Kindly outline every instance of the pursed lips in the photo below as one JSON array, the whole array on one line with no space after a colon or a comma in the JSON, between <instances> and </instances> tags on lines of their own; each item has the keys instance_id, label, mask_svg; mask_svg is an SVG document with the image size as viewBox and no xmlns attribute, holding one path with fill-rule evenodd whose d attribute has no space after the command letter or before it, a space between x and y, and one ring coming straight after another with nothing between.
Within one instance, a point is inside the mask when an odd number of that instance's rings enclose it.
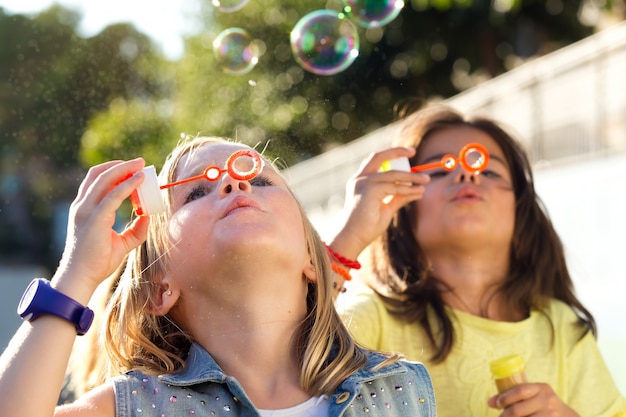
<instances>
[{"instance_id":1,"label":"pursed lips","mask_svg":"<svg viewBox=\"0 0 626 417\"><path fill-rule=\"evenodd\" d=\"M464 186L458 190L454 195L452 201L467 200L482 200L481 194L472 186Z\"/></svg>"},{"instance_id":2,"label":"pursed lips","mask_svg":"<svg viewBox=\"0 0 626 417\"><path fill-rule=\"evenodd\" d=\"M239 209L246 208L250 208L260 210L260 206L253 200L249 198L242 196L236 196L230 201L223 212L222 216L219 218L223 218L229 216L233 212Z\"/></svg>"}]
</instances>

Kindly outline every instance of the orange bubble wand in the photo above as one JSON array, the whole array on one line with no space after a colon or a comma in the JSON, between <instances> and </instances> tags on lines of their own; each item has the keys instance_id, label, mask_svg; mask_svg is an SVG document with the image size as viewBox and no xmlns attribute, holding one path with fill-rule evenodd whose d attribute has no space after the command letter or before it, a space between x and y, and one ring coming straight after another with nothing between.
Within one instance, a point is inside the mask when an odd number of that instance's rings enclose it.
<instances>
[{"instance_id":1,"label":"orange bubble wand","mask_svg":"<svg viewBox=\"0 0 626 417\"><path fill-rule=\"evenodd\" d=\"M263 161L260 155L255 151L248 149L242 149L233 153L227 160L225 166L225 170L216 166L210 166L206 168L203 174L163 185L158 188L162 189L169 188L178 185L194 181L201 179L205 179L212 182L218 180L224 172L227 172L231 178L242 181L247 181L257 176L263 167ZM250 169L246 171L241 171L236 167L236 163L247 160L249 157L252 161L252 165Z\"/></svg>"},{"instance_id":2,"label":"orange bubble wand","mask_svg":"<svg viewBox=\"0 0 626 417\"><path fill-rule=\"evenodd\" d=\"M388 171L393 169L398 170L414 172L424 171L430 169L442 168L446 171L453 171L460 164L465 170L474 174L478 174L485 169L489 161L489 153L485 146L478 143L470 143L463 147L460 152L458 157L451 154L446 154L438 161L410 167L408 162L408 158L399 158L389 161L385 161L380 169L383 171Z\"/></svg>"},{"instance_id":3,"label":"orange bubble wand","mask_svg":"<svg viewBox=\"0 0 626 417\"><path fill-rule=\"evenodd\" d=\"M144 182L131 194L130 199L133 206L134 210L137 215L150 215L159 213L165 211L165 205L160 191L178 185L202 179L205 179L212 182L217 180L225 173L235 180L244 181L250 180L257 176L263 168L264 164L263 160L258 152L250 149L241 149L230 155L225 164L225 168L221 168L213 165L206 168L202 174L167 184L159 186L155 169L153 165L143 168L145 176ZM249 169L245 169L246 165L251 165ZM240 165L244 165L244 169L241 169Z\"/></svg>"}]
</instances>

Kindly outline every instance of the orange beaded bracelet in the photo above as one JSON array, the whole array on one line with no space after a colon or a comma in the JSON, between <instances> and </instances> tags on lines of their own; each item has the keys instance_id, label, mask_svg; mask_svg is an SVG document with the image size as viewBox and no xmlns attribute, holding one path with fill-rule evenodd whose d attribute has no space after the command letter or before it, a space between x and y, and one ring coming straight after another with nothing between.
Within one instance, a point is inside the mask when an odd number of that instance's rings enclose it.
<instances>
[{"instance_id":1,"label":"orange beaded bracelet","mask_svg":"<svg viewBox=\"0 0 626 417\"><path fill-rule=\"evenodd\" d=\"M334 263L331 263L331 267L333 271L342 276L346 281L350 281L352 278L349 272L346 270L341 266Z\"/></svg>"}]
</instances>

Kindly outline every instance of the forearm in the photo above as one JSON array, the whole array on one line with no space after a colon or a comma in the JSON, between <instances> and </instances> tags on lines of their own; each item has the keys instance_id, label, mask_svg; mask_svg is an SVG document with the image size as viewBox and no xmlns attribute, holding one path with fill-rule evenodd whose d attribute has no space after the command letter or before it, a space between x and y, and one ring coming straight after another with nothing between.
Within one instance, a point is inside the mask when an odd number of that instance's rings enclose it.
<instances>
[{"instance_id":1,"label":"forearm","mask_svg":"<svg viewBox=\"0 0 626 417\"><path fill-rule=\"evenodd\" d=\"M64 379L65 371L76 335L76 328L70 323L54 316L47 315L39 318L32 323L28 322L23 323L14 336L0 358L0 393L4 400L1 415L12 416L49 416L53 414Z\"/></svg>"},{"instance_id":2,"label":"forearm","mask_svg":"<svg viewBox=\"0 0 626 417\"><path fill-rule=\"evenodd\" d=\"M143 159L138 158L130 161L110 161L91 168L81 184L76 198L70 207L66 244L59 268L51 282L52 288L83 306L87 304L100 283L116 271L128 253L145 241L150 220L148 216L139 216L120 234L113 229L117 211L123 202L143 182ZM57 403L74 342L78 331L84 332L89 328L91 314L46 286L41 301L56 297L56 305L50 305L40 311L40 316L32 316L37 310L28 312L28 303L24 306L26 315L30 315L36 319L22 325L0 358L0 392L3 403L1 416L52 416ZM61 316L69 315L68 320L48 314L52 312L60 312ZM34 293L35 298L40 293L38 289ZM33 303L33 309L40 307Z\"/></svg>"},{"instance_id":3,"label":"forearm","mask_svg":"<svg viewBox=\"0 0 626 417\"><path fill-rule=\"evenodd\" d=\"M54 411L64 379L67 365L77 333L75 325L67 320L52 315L44 314L32 321L23 323L14 336L0 358L0 392L5 400L2 409L2 415L50 416ZM86 303L89 297L87 288L81 289L79 285L71 286L68 277L60 277L56 283L66 282L57 289L82 304Z\"/></svg>"},{"instance_id":4,"label":"forearm","mask_svg":"<svg viewBox=\"0 0 626 417\"><path fill-rule=\"evenodd\" d=\"M346 258L356 260L367 245L356 238L348 230L342 229L340 232L327 242L328 246L335 252Z\"/></svg>"}]
</instances>

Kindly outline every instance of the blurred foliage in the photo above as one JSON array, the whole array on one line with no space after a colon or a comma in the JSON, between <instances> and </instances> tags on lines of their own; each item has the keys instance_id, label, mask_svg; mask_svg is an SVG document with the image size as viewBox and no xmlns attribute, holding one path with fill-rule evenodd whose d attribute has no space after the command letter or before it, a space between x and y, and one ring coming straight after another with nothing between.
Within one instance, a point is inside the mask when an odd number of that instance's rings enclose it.
<instances>
[{"instance_id":1,"label":"blurred foliage","mask_svg":"<svg viewBox=\"0 0 626 417\"><path fill-rule=\"evenodd\" d=\"M44 265L53 265L58 259L60 242L55 241L55 235L63 234L65 225L55 222L54 212L66 210L66 201L73 199L84 172L79 156L81 141L89 120L117 99L132 100L157 96L161 89L161 77L157 69L167 62L157 53L148 37L138 32L130 25L111 25L95 37L85 39L76 35L79 15L69 10L55 6L33 17L6 14L0 9L0 174L0 258L16 262L29 261Z\"/></svg>"},{"instance_id":2,"label":"blurred foliage","mask_svg":"<svg viewBox=\"0 0 626 417\"><path fill-rule=\"evenodd\" d=\"M341 0L252 0L236 13L220 13L208 2L201 2L197 19L205 23L203 30L185 40L185 55L174 61L164 58L148 37L128 24L111 25L94 37L82 38L76 34L81 15L56 5L34 16L10 15L0 10L0 260L27 261L54 267L60 253L58 238L64 231L58 215L75 194L86 167L110 159L125 159L140 156L158 166L181 134L227 136L265 149L269 157L279 157L288 166L361 136L394 120L396 106L406 101L424 101L449 97L513 68L528 59L547 53L592 34L602 14L612 12L623 20L624 1L564 0L408 0L399 17L383 28L359 28L361 54L347 70L330 77L307 72L294 61L289 41L290 30L305 13L326 8L341 10ZM263 53L257 66L247 75L229 75L216 65L212 43L222 29L241 26L256 39Z\"/></svg>"},{"instance_id":3,"label":"blurred foliage","mask_svg":"<svg viewBox=\"0 0 626 417\"><path fill-rule=\"evenodd\" d=\"M342 10L342 1L315 2L300 0L259 0L249 2L235 13L218 12L209 2L203 2L200 13L205 24L202 32L186 40L184 56L169 70L172 89L167 98L172 113L166 116L173 131L194 135L199 134L231 137L253 146L267 146L267 154L280 157L287 166L302 161L340 144L348 142L391 122L395 116L395 107L404 100L422 101L449 97L502 73L535 56L545 54L591 34L594 26L581 23L580 15L586 3L578 0L410 0L393 22L382 28L359 28L361 44L359 57L347 70L332 76L321 76L307 72L296 63L292 56L289 35L298 20L311 11L326 8ZM263 53L257 66L247 75L230 75L217 66L212 42L222 30L234 27L244 28L260 45ZM160 144L165 138L153 135L152 140ZM101 154L105 160L121 154ZM119 146L108 146L104 148L120 151ZM93 164L100 159L87 159L86 163ZM609 9L613 3L606 3L602 6Z\"/></svg>"}]
</instances>

